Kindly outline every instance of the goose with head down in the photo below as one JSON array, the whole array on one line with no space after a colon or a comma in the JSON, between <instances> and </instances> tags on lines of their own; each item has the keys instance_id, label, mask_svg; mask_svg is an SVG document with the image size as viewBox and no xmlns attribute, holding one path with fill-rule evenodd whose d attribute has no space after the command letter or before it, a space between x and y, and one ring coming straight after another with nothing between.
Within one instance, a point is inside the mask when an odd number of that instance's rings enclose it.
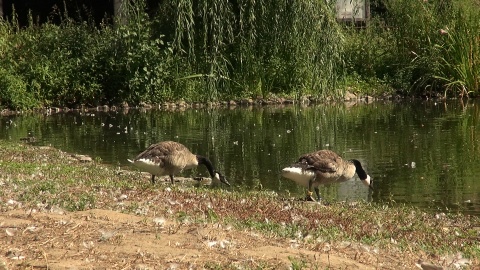
<instances>
[{"instance_id":1,"label":"goose with head down","mask_svg":"<svg viewBox=\"0 0 480 270\"><path fill-rule=\"evenodd\" d=\"M193 168L203 164L207 169L213 181L219 181L227 185L230 185L224 176L220 172L216 171L211 161L206 157L191 153L187 147L180 143L172 141L164 141L150 146L134 159L128 161L141 170L151 174L151 181L154 185L156 176L161 176L168 175L173 185L174 183L174 176L184 170Z\"/></svg>"},{"instance_id":2,"label":"goose with head down","mask_svg":"<svg viewBox=\"0 0 480 270\"><path fill-rule=\"evenodd\" d=\"M298 160L298 161L282 170L282 176L294 181L298 184L308 188L307 200L315 201L312 197L312 186L314 189L318 200L321 200L320 194L318 186L320 185L343 182L353 178L356 172L362 182L372 190L373 190L373 184L370 177L365 171L359 161L355 159L347 160L342 159L339 155L332 151L328 150L320 150L318 151L302 155Z\"/></svg>"}]
</instances>

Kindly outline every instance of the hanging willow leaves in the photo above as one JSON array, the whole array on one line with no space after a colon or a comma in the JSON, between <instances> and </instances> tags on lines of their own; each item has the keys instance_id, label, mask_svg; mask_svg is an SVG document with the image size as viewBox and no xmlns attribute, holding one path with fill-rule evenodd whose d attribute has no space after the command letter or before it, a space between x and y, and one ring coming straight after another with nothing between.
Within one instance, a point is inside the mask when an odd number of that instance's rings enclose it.
<instances>
[{"instance_id":1,"label":"hanging willow leaves","mask_svg":"<svg viewBox=\"0 0 480 270\"><path fill-rule=\"evenodd\" d=\"M189 70L193 74L205 74L201 78L195 77L202 81L210 99L228 96L264 96L269 93L287 93L312 94L318 96L338 96L335 87L339 71L343 65L342 56L342 34L335 20L333 7L322 1L297 1L283 2L263 0L223 1L212 1L202 0L194 2L185 0L179 0L176 4L175 42L175 50L187 55ZM183 74L182 78L190 75Z\"/></svg>"}]
</instances>

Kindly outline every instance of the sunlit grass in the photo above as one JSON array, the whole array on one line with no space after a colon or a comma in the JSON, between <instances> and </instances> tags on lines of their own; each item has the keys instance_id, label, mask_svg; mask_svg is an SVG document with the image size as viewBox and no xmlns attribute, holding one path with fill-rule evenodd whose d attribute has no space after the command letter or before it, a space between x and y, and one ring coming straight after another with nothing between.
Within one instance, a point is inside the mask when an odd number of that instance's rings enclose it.
<instances>
[{"instance_id":1,"label":"sunlit grass","mask_svg":"<svg viewBox=\"0 0 480 270\"><path fill-rule=\"evenodd\" d=\"M360 82L367 82L366 89L375 87L368 85L372 82L380 82L397 90L404 94L439 95L448 97L453 96L476 96L479 92L480 77L479 62L480 54L478 37L480 17L480 7L477 1L472 0L464 1L419 1L398 0L394 1L381 1L385 8L385 12L378 15L368 22L365 28L360 30L356 28L345 28L346 40L345 51L346 67L348 68L347 79L358 74L361 78Z\"/></svg>"},{"instance_id":2,"label":"sunlit grass","mask_svg":"<svg viewBox=\"0 0 480 270\"><path fill-rule=\"evenodd\" d=\"M478 35L480 31L480 8L476 8L471 9L467 7L456 11L458 19L457 23L450 26L438 31L444 36L444 42L439 47L440 63L438 73L434 75L443 82L445 86L445 92L450 91L456 95L462 95L476 94L480 87L480 39Z\"/></svg>"}]
</instances>

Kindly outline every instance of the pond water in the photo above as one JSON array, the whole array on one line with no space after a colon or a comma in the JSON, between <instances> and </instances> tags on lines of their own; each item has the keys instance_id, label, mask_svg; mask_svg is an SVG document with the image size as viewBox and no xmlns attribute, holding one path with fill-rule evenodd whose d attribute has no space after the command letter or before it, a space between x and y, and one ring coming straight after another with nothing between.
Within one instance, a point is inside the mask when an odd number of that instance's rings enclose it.
<instances>
[{"instance_id":1,"label":"pond water","mask_svg":"<svg viewBox=\"0 0 480 270\"><path fill-rule=\"evenodd\" d=\"M68 152L86 154L110 164L133 170L127 161L153 143L165 140L173 140L183 143L195 153L208 156L220 171L224 173L234 188L272 190L283 196L304 197L305 190L279 174L281 169L297 160L301 154L320 149L332 149L347 159L354 158L360 160L369 174L374 178L375 192L371 193L357 178L344 183L320 188L322 196L327 200L365 200L381 204L392 202L416 206L425 211L444 212L460 212L476 215L480 215L480 126L480 102L454 100L445 102L429 101L394 102L363 104L326 104L307 106L276 106L223 109L189 109L182 111L138 110L101 112L93 111L87 113L73 112L44 115L38 114L0 117L0 139L17 141L31 130L37 139L37 145L50 145ZM207 175L205 168L200 168L195 171L186 171L183 176Z\"/></svg>"}]
</instances>

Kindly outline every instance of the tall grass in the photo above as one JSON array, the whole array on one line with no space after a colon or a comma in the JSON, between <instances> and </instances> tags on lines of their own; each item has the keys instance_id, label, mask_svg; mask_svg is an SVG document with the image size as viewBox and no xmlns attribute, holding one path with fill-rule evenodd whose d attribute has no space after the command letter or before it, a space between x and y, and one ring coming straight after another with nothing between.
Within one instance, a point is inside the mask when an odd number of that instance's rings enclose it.
<instances>
[{"instance_id":1,"label":"tall grass","mask_svg":"<svg viewBox=\"0 0 480 270\"><path fill-rule=\"evenodd\" d=\"M480 55L479 50L480 8L478 1L470 0L464 1L448 0L432 1L387 0L381 1L385 7L385 13L371 21L364 31L355 31L347 30L346 60L351 73L359 73L365 81L376 78L407 94L424 94L433 95L448 92L454 95L472 94L479 95L479 79L480 73L478 65Z\"/></svg>"},{"instance_id":2,"label":"tall grass","mask_svg":"<svg viewBox=\"0 0 480 270\"><path fill-rule=\"evenodd\" d=\"M438 45L439 56L441 55L438 69L434 75L434 77L440 80L444 86L446 91L451 91L457 94L463 95L472 93L477 94L480 90L480 3L477 3L476 9L466 5L459 6L454 12L455 21L447 25L440 31L444 39L443 43Z\"/></svg>"}]
</instances>

